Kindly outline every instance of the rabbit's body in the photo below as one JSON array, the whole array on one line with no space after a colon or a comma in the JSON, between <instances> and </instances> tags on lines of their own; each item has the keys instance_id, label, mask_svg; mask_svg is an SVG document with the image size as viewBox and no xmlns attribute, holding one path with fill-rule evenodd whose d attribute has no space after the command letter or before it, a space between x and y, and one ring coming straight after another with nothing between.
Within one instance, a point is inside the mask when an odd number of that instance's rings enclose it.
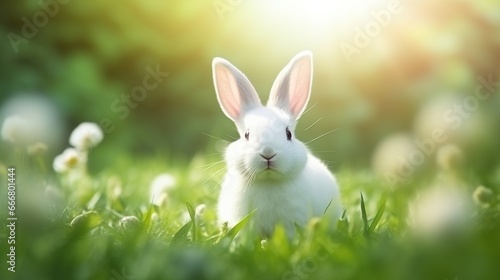
<instances>
[{"instance_id":1,"label":"rabbit's body","mask_svg":"<svg viewBox=\"0 0 500 280\"><path fill-rule=\"evenodd\" d=\"M225 114L235 122L241 138L229 145L224 158L227 164L227 173L223 181L218 204L218 215L220 222L227 222L229 226L233 226L254 209L253 224L257 231L266 236L271 235L276 224L282 224L290 235L294 233L295 225L304 226L311 217L323 215L326 211L330 225L334 226L341 213L340 194L334 177L323 163L309 152L305 146L293 136L297 120L302 113L308 101L312 76L311 56L308 52L297 55L279 75L273 87L267 106L263 107L253 87L243 74L228 62L221 59L214 59L214 79L219 101Z\"/></svg>"},{"instance_id":2,"label":"rabbit's body","mask_svg":"<svg viewBox=\"0 0 500 280\"><path fill-rule=\"evenodd\" d=\"M308 163L301 173L287 181L277 182L256 182L246 188L244 177L227 175L224 179L218 203L218 212L219 220L227 222L229 226L233 226L240 221L255 208L254 219L254 227L265 236L271 235L276 224L282 224L288 232L292 232L296 224L303 227L311 217L321 217L330 203L329 212L330 223L335 223L341 212L338 189L334 177L330 175L326 166L315 157L309 153ZM314 184L309 181L311 177L315 180Z\"/></svg>"}]
</instances>

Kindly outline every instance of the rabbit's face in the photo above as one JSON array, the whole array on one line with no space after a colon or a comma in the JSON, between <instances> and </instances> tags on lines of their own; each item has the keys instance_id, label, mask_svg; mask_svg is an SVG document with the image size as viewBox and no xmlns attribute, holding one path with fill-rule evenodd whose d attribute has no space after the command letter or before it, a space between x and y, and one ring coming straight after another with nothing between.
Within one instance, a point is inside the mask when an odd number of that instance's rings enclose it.
<instances>
[{"instance_id":1,"label":"rabbit's face","mask_svg":"<svg viewBox=\"0 0 500 280\"><path fill-rule=\"evenodd\" d=\"M279 109L271 107L259 107L247 113L238 127L240 135L240 139L232 144L228 149L226 159L229 165L237 168L238 172L247 176L253 180L259 181L273 180L271 181L291 179L303 169L307 160L307 151L304 145L295 138L294 132L296 123L287 113Z\"/></svg>"},{"instance_id":2,"label":"rabbit's face","mask_svg":"<svg viewBox=\"0 0 500 280\"><path fill-rule=\"evenodd\" d=\"M229 62L221 58L215 58L212 64L214 83L219 103L226 116L235 122L241 138L227 147L226 156L229 172L235 172L235 176L243 175L250 181L260 180L265 181L289 180L298 175L306 165L308 155L306 147L295 138L294 132L296 123L304 111L309 99L312 79L312 54L308 51L304 51L295 56L280 73L273 84L266 107L263 107L255 89L246 76Z\"/></svg>"}]
</instances>

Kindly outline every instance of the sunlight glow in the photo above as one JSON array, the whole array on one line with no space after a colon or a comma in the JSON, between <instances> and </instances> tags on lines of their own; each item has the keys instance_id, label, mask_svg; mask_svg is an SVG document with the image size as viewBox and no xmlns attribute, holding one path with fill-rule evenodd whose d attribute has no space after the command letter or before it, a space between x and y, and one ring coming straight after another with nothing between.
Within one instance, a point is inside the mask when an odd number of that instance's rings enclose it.
<instances>
[{"instance_id":1,"label":"sunlight glow","mask_svg":"<svg viewBox=\"0 0 500 280\"><path fill-rule=\"evenodd\" d=\"M386 7L388 2L387 0L362 0L340 1L316 0L260 0L255 2L249 3L252 7L246 11L253 11L248 16L257 19L254 27L260 40L263 40L262 36L280 37L291 45L307 45L310 47L327 48L333 44L338 45L342 37L352 37L357 26L364 26L368 21L372 19L372 13Z\"/></svg>"},{"instance_id":2,"label":"sunlight glow","mask_svg":"<svg viewBox=\"0 0 500 280\"><path fill-rule=\"evenodd\" d=\"M371 10L384 5L386 1L378 0L362 0L340 1L316 0L267 0L260 3L264 10L278 11L292 22L297 21L311 25L317 28L333 27L330 25L337 23L352 23L361 20L367 16Z\"/></svg>"}]
</instances>

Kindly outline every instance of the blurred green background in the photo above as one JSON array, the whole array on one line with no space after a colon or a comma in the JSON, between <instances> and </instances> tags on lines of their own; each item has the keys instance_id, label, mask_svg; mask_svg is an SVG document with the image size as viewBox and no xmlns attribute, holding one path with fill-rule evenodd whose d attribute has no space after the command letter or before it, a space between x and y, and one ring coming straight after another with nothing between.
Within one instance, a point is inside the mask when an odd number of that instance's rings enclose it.
<instances>
[{"instance_id":1,"label":"blurred green background","mask_svg":"<svg viewBox=\"0 0 500 280\"><path fill-rule=\"evenodd\" d=\"M144 279L328 279L335 275L342 279L496 279L499 256L500 170L500 96L500 2L495 0L429 1L355 0L351 1L291 0L129 1L25 0L5 3L0 11L0 124L9 116L20 115L29 120L50 150L41 156L28 153L19 143L0 142L0 179L5 183L8 165L17 165L19 188L18 279L114 279L121 273ZM287 240L283 232L263 243L243 242L240 248L230 248L225 231L217 224L215 211L219 185L224 169L221 155L226 144L237 136L234 125L219 109L212 82L211 61L215 56L225 57L248 76L265 102L276 75L297 52L310 48L314 57L314 80L308 109L299 122L296 135L337 174L346 213L332 236L312 222L297 239ZM104 130L104 140L88 157L88 174L55 174L50 167L55 156L69 146L68 135L82 122L97 122ZM442 224L435 216L445 211L459 221L473 218L474 224L464 224L474 233L462 240L460 229L431 244L412 239L413 233ZM165 204L152 207L148 185L165 172L174 179ZM463 200L448 189L416 206L411 205L419 190L447 187L465 192ZM306 267L324 246L332 248L325 260L312 262L317 266L305 276L288 272ZM205 216L190 218L186 202L206 210ZM388 173L396 176L405 187L389 189ZM411 224L412 208L423 217ZM0 233L3 245L8 233L5 227ZM435 141L437 129L447 139ZM132 230L123 222L132 217ZM475 198L475 210L466 207ZM7 199L0 200L0 208L5 209ZM367 201L359 200L361 191Z\"/></svg>"},{"instance_id":2,"label":"blurred green background","mask_svg":"<svg viewBox=\"0 0 500 280\"><path fill-rule=\"evenodd\" d=\"M65 136L79 123L84 121L113 123L111 128L91 165L91 170L99 170L114 163L113 155L119 153L134 155L170 155L174 158L191 158L194 154L219 150L215 139L204 134L230 140L235 134L233 125L219 110L211 79L211 59L217 55L228 59L245 73L265 101L275 76L296 52L309 48L314 53L314 77L312 97L309 104L312 109L300 120L297 135L305 142L332 130L339 129L311 143L310 147L334 169L344 166L368 166L376 146L385 136L398 132L411 133L417 137L415 122L422 107L440 96L455 96L460 103L467 96L473 94L480 75L498 80L500 53L500 18L498 1L351 1L311 1L247 1L225 0L201 1L97 1L21 1L5 4L2 10L0 32L4 38L0 43L2 63L0 79L0 103L4 105L14 97L28 93L43 96L53 104ZM473 116L486 116L473 125L476 136L495 138L495 141L465 141L472 165L482 172L494 167L498 157L499 98L496 94L481 104ZM148 67L170 74L154 88L146 92L144 99L129 106L121 99L123 95L130 95L148 73ZM55 155L68 144L56 142L52 150ZM319 121L305 133L304 129ZM468 129L464 134L473 137Z\"/></svg>"}]
</instances>

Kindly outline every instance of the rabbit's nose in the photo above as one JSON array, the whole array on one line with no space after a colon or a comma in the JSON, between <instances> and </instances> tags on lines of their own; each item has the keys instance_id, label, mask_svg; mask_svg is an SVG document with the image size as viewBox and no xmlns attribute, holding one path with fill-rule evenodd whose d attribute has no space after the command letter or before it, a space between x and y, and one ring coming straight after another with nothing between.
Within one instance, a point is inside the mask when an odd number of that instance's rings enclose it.
<instances>
[{"instance_id":1,"label":"rabbit's nose","mask_svg":"<svg viewBox=\"0 0 500 280\"><path fill-rule=\"evenodd\" d=\"M260 154L260 156L267 160L269 160L273 158L276 154L272 149L268 147L264 147L266 148L263 148Z\"/></svg>"},{"instance_id":2,"label":"rabbit's nose","mask_svg":"<svg viewBox=\"0 0 500 280\"><path fill-rule=\"evenodd\" d=\"M276 154L270 155L272 156L268 156L261 154L260 155L261 157L269 161L270 160L275 156L276 156Z\"/></svg>"}]
</instances>

